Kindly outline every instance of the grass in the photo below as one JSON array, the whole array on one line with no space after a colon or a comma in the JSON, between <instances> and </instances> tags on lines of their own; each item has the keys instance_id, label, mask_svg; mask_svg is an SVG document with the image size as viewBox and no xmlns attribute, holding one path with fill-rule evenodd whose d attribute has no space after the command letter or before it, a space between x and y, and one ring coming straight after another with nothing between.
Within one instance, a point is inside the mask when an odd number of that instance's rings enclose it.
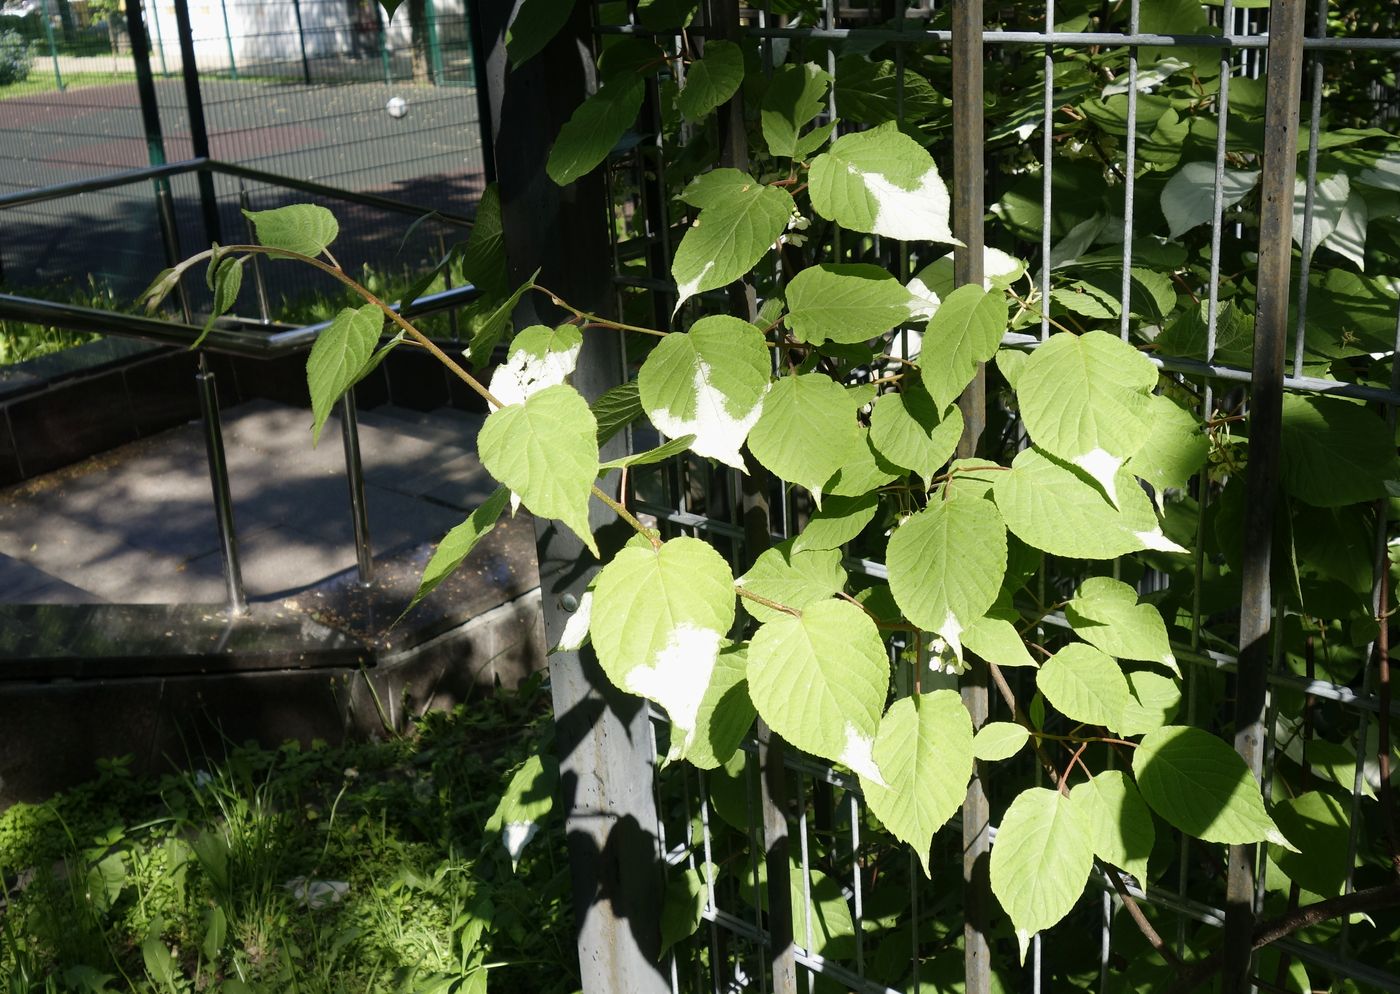
<instances>
[{"instance_id":1,"label":"grass","mask_svg":"<svg viewBox=\"0 0 1400 994\"><path fill-rule=\"evenodd\" d=\"M0 989L13 994L35 991L252 994L291 991L319 994L480 991L505 992L568 992L578 990L577 967L565 911L568 879L561 832L545 829L514 871L499 838L485 830L510 771L547 744L551 729L538 679L518 693L424 718L409 738L342 748L233 746L195 771L153 779L133 778L126 760L103 762L95 779L39 805L15 805L0 818Z\"/></svg>"},{"instance_id":2,"label":"grass","mask_svg":"<svg viewBox=\"0 0 1400 994\"><path fill-rule=\"evenodd\" d=\"M53 75L51 63L36 59L27 79L0 87L0 101L55 92L60 90ZM96 72L81 72L63 75L64 91L121 83L130 83L134 81L134 73Z\"/></svg>"}]
</instances>

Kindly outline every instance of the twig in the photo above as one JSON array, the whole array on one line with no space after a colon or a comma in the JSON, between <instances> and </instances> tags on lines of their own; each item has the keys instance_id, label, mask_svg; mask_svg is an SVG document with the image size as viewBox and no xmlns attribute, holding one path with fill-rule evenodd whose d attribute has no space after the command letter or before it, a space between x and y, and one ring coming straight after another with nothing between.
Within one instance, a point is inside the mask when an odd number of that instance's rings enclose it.
<instances>
[{"instance_id":1,"label":"twig","mask_svg":"<svg viewBox=\"0 0 1400 994\"><path fill-rule=\"evenodd\" d=\"M742 586L736 585L735 589L739 596L769 608L798 618L802 618L802 612L798 609L777 602L748 590Z\"/></svg>"},{"instance_id":2,"label":"twig","mask_svg":"<svg viewBox=\"0 0 1400 994\"><path fill-rule=\"evenodd\" d=\"M1384 909L1400 905L1400 882L1373 888L1314 903L1257 926L1253 935L1252 950L1258 950L1303 928L1345 915ZM1188 994L1219 972L1224 964L1224 951L1218 951L1187 970L1167 994Z\"/></svg>"},{"instance_id":3,"label":"twig","mask_svg":"<svg viewBox=\"0 0 1400 994\"><path fill-rule=\"evenodd\" d=\"M1143 935L1158 954L1173 968L1179 970L1183 967L1182 962L1159 935L1127 888L1117 869L1109 864L1102 863L1104 870L1127 911Z\"/></svg>"}]
</instances>

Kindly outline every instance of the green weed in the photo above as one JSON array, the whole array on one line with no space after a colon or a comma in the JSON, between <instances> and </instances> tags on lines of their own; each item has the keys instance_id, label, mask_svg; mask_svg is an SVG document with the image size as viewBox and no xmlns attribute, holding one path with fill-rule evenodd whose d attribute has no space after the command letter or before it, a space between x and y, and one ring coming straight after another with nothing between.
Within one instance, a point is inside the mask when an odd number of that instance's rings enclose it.
<instances>
[{"instance_id":1,"label":"green weed","mask_svg":"<svg viewBox=\"0 0 1400 994\"><path fill-rule=\"evenodd\" d=\"M133 778L123 762L106 763L94 780L39 805L17 805L0 816L0 992L67 991L167 994L277 992L340 994L411 991L503 991L570 992L579 986L566 916L567 872L563 854L538 844L514 872L498 839L483 830L504 786L506 772L547 744L551 730L537 682L521 693L422 719L413 735L400 740L333 748L230 746L197 769L156 779Z\"/></svg>"}]
</instances>

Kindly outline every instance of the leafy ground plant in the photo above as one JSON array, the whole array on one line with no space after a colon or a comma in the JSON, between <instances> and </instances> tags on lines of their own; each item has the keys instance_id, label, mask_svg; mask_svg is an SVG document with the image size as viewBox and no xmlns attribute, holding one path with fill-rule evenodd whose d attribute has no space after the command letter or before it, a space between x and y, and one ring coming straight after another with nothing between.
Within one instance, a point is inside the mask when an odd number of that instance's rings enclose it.
<instances>
[{"instance_id":1,"label":"leafy ground plant","mask_svg":"<svg viewBox=\"0 0 1400 994\"><path fill-rule=\"evenodd\" d=\"M124 760L103 762L97 779L38 805L17 804L0 817L0 865L6 894L0 905L0 989L12 994L31 991L120 992L432 992L573 991L578 985L564 903L568 873L556 836L517 862L487 825L504 817L523 825L516 797L546 776L537 759L514 778L526 758L548 748L550 730L536 680L520 693L425 716L406 739L339 748L234 746L196 771L149 781L132 777Z\"/></svg>"}]
</instances>

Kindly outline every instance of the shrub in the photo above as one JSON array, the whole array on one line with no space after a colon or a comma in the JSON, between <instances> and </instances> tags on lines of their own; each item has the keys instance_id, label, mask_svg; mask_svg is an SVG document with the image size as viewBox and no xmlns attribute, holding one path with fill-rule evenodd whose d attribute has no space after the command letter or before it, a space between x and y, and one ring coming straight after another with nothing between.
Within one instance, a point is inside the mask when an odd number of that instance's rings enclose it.
<instances>
[{"instance_id":1,"label":"shrub","mask_svg":"<svg viewBox=\"0 0 1400 994\"><path fill-rule=\"evenodd\" d=\"M28 44L16 31L0 31L0 86L23 81L28 77L32 62Z\"/></svg>"}]
</instances>

